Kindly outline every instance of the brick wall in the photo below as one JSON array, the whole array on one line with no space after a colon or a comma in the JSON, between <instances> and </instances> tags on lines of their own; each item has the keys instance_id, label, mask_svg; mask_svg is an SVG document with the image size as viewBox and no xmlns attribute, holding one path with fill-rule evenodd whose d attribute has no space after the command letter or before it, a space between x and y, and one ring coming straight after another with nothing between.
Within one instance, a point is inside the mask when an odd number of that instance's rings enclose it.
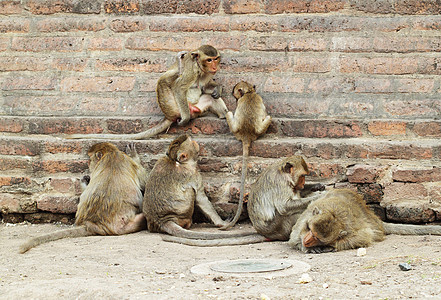
<instances>
[{"instance_id":1,"label":"brick wall","mask_svg":"<svg viewBox=\"0 0 441 300\"><path fill-rule=\"evenodd\" d=\"M408 222L435 222L441 220L441 123L439 119L441 112L441 4L437 1L421 0L301 0L297 1L275 0L165 0L8 0L0 2L0 135L0 213L4 221L15 222L26 220L34 222L60 221L71 222L80 194L79 179L87 170L87 149L96 141L64 140L55 136L64 133L132 133L144 130L161 119L154 92L156 81L173 61L175 52L197 48L202 43L211 44L221 50L223 56L222 67L216 78L224 87L224 98L230 110L236 108L230 91L237 81L246 80L256 85L274 121L265 137L255 142L251 150L250 182L269 164L282 157L294 154L303 154L312 170L309 181L358 190L379 214L391 221ZM241 165L241 146L230 133L225 121L211 116L193 121L184 128L173 127L168 133L153 139L135 142L145 166L150 169L174 136L189 131L201 145L200 163L208 196L224 216L234 210ZM116 142L121 150L127 142Z\"/></svg>"}]
</instances>

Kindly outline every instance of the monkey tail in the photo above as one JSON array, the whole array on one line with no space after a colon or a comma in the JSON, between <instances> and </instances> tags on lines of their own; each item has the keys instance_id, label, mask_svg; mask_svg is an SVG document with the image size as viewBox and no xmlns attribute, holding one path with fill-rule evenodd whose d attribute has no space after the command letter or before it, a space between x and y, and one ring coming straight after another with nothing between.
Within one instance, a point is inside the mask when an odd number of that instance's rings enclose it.
<instances>
[{"instance_id":1,"label":"monkey tail","mask_svg":"<svg viewBox=\"0 0 441 300\"><path fill-rule=\"evenodd\" d=\"M162 240L167 242L171 242L178 243L191 246L208 247L221 246L226 246L241 245L258 243L265 242L270 240L258 234L254 234L252 235L234 238L216 239L211 240L191 239L184 238L167 235L162 235Z\"/></svg>"},{"instance_id":2,"label":"monkey tail","mask_svg":"<svg viewBox=\"0 0 441 300\"><path fill-rule=\"evenodd\" d=\"M385 230L386 234L410 235L441 235L441 226L437 225L417 225L403 224L399 224L387 223L383 222L383 226Z\"/></svg>"},{"instance_id":3,"label":"monkey tail","mask_svg":"<svg viewBox=\"0 0 441 300\"><path fill-rule=\"evenodd\" d=\"M117 140L134 140L147 139L151 137L155 136L165 131L170 127L173 122L165 118L162 121L153 127L145 131L134 134L74 134L65 136L66 139L96 139Z\"/></svg>"},{"instance_id":4,"label":"monkey tail","mask_svg":"<svg viewBox=\"0 0 441 300\"><path fill-rule=\"evenodd\" d=\"M243 205L245 192L245 182L247 174L247 164L249 153L250 143L249 141L245 142L243 140L242 145L243 143L243 149L242 170L241 178L240 191L240 197L237 210L235 215L232 221L220 228L222 230L226 230L234 226L239 219L243 209Z\"/></svg>"},{"instance_id":5,"label":"monkey tail","mask_svg":"<svg viewBox=\"0 0 441 300\"><path fill-rule=\"evenodd\" d=\"M92 233L88 232L85 226L76 226L73 228L61 230L51 233L46 234L32 238L21 245L19 249L19 253L23 254L32 248L44 243L61 239L66 238L81 237L85 236L94 235Z\"/></svg>"},{"instance_id":6,"label":"monkey tail","mask_svg":"<svg viewBox=\"0 0 441 300\"><path fill-rule=\"evenodd\" d=\"M247 236L255 234L255 232L230 233L218 233L198 232L185 229L173 222L174 221L169 221L161 226L161 230L173 236L178 237L189 239L211 240L218 239L230 238L241 237Z\"/></svg>"}]
</instances>

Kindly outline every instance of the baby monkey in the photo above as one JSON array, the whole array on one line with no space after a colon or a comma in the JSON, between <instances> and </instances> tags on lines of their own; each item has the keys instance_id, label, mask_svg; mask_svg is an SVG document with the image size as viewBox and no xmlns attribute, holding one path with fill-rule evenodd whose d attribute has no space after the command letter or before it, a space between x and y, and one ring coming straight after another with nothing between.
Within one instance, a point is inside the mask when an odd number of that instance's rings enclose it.
<instances>
[{"instance_id":1,"label":"baby monkey","mask_svg":"<svg viewBox=\"0 0 441 300\"><path fill-rule=\"evenodd\" d=\"M321 198L310 204L293 227L289 242L289 246L307 253L319 253L366 247L383 240L386 234L415 235L424 235L428 234L441 235L441 226L426 225L409 225L385 223L367 207L361 195L351 190L345 189L336 189L330 191Z\"/></svg>"},{"instance_id":2,"label":"baby monkey","mask_svg":"<svg viewBox=\"0 0 441 300\"><path fill-rule=\"evenodd\" d=\"M235 225L242 213L245 188L245 182L248 168L247 163L249 155L249 151L251 143L264 134L271 123L271 118L267 113L262 98L255 92L255 87L248 83L243 81L237 83L233 89L233 95L237 100L237 106L234 115L231 111L226 114L226 119L231 131L238 140L242 141L243 148L242 169L240 192L240 197L236 213L232 221L220 229L228 229Z\"/></svg>"}]
</instances>

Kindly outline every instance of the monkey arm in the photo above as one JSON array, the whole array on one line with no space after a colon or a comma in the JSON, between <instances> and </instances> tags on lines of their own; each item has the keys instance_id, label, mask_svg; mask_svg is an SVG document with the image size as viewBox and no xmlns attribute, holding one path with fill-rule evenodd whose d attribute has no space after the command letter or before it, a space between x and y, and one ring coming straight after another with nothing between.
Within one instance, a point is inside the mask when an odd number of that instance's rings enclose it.
<instances>
[{"instance_id":1,"label":"monkey arm","mask_svg":"<svg viewBox=\"0 0 441 300\"><path fill-rule=\"evenodd\" d=\"M174 90L176 102L179 110L181 119L178 123L178 125L182 126L189 122L191 115L190 110L187 99L187 92L195 80L194 76L188 75L187 74L184 69L184 73L181 76L177 78L175 83Z\"/></svg>"},{"instance_id":2,"label":"monkey arm","mask_svg":"<svg viewBox=\"0 0 441 300\"><path fill-rule=\"evenodd\" d=\"M212 204L209 200L204 191L204 189L202 185L199 189L195 189L196 195L196 204L209 219L217 226L223 226L229 223L223 221L214 208Z\"/></svg>"}]
</instances>

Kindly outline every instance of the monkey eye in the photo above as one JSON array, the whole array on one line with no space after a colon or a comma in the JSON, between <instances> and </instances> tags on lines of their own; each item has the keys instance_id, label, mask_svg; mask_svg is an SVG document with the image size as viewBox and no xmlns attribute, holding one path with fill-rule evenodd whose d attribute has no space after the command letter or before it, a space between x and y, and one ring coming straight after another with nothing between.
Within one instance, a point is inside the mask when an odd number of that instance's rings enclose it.
<instances>
[{"instance_id":1,"label":"monkey eye","mask_svg":"<svg viewBox=\"0 0 441 300\"><path fill-rule=\"evenodd\" d=\"M210 62L214 61L210 58L206 60L208 61L206 62Z\"/></svg>"}]
</instances>

